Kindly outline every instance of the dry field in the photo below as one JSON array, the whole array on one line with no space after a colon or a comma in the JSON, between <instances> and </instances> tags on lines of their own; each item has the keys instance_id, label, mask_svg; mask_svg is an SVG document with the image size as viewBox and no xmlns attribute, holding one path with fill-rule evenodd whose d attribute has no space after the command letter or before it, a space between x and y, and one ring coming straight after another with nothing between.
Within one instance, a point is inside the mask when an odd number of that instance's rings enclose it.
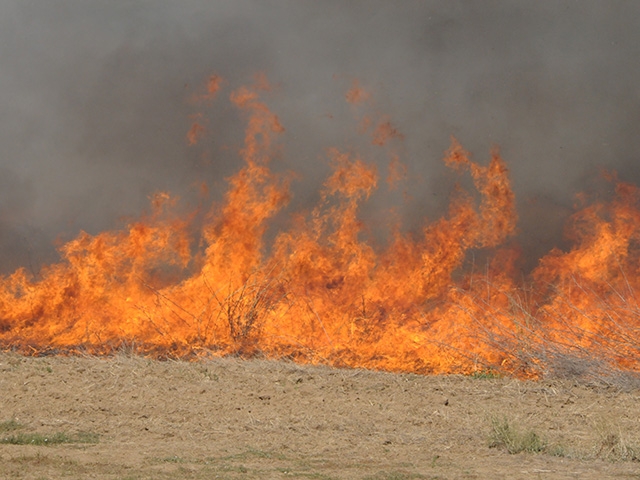
<instances>
[{"instance_id":1,"label":"dry field","mask_svg":"<svg viewBox=\"0 0 640 480\"><path fill-rule=\"evenodd\" d=\"M0 479L200 479L229 478L272 479L287 478L324 479L479 479L640 478L640 390L624 383L606 386L566 380L528 382L505 378L445 376L434 377L329 368L260 360L218 359L197 363L150 360L125 353L112 358L68 357L31 358L0 352Z\"/></svg>"}]
</instances>

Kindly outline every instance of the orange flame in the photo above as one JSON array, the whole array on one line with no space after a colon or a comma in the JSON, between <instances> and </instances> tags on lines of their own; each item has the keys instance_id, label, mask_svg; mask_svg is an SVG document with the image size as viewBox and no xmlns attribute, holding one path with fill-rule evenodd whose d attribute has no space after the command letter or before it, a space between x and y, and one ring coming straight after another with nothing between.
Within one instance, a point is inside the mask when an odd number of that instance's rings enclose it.
<instances>
[{"instance_id":1,"label":"orange flame","mask_svg":"<svg viewBox=\"0 0 640 480\"><path fill-rule=\"evenodd\" d=\"M120 231L80 235L60 248L61 262L43 268L38 279L21 269L0 280L0 344L25 352L76 351L107 354L125 343L135 343L141 351L154 356L249 355L260 353L273 358L289 357L304 362L425 373L467 373L488 369L526 377L543 376L559 357L598 358L611 367L640 370L640 317L635 292L639 287L640 193L636 187L615 180L616 196L609 204L590 204L574 215L568 234L575 244L569 252L553 251L543 258L528 281L519 280L514 268L520 252L510 239L516 231L517 213L506 166L495 149L487 167L473 162L454 138L443 162L461 175L470 173L476 192L454 191L447 213L414 235L395 229L387 246L377 247L369 242L358 210L378 187L378 169L358 156L334 148L327 151L332 172L323 185L320 202L310 213L293 216L291 228L278 233L272 243L266 245L265 236L271 218L289 202L289 177L273 173L268 164L284 128L259 95L270 88L265 76L258 77L255 87L242 87L230 93L231 102L248 116L242 155L244 165L230 180L223 204L212 207L202 231L204 246L200 250L191 236L192 220L175 215L175 199L165 192L151 198L152 212ZM374 143L382 146L391 138L402 141L403 135L384 117L373 134ZM396 154L391 156L389 182L394 184L407 174ZM482 272L469 265L470 254L483 249L490 258ZM346 99L355 103L368 100L368 94L355 82ZM209 81L205 100L212 99L224 83L215 75ZM187 138L194 144L203 131L193 126Z\"/></svg>"}]
</instances>

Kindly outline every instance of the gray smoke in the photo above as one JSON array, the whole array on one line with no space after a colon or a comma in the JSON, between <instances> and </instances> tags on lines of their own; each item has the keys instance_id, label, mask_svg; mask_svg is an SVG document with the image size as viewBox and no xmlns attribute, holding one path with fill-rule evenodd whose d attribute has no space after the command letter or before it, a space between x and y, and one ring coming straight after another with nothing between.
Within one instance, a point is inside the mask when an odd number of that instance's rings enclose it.
<instances>
[{"instance_id":1,"label":"gray smoke","mask_svg":"<svg viewBox=\"0 0 640 480\"><path fill-rule=\"evenodd\" d=\"M355 77L373 93L377 106L405 136L403 159L411 172L407 188L412 198L402 210L407 228L419 227L425 215L433 219L443 212L454 177L440 162L453 134L482 163L497 144L509 166L519 202L521 241L530 259L561 242L561 224L571 210L574 194L594 186L600 168L615 169L623 180L640 184L640 61L640 3L627 1L479 2L455 1L385 1L217 0L111 2L95 0L3 0L0 4L0 267L5 273L21 265L28 266L55 260L54 239L121 226L123 217L136 215L148 208L148 195L163 189L192 200L195 182L204 181L214 187L214 196L224 190L224 179L241 165L234 153L242 138L243 120L224 98L233 88L250 82L255 72L264 71L276 88L268 100L287 130L277 168L301 173L295 190L297 205L308 206L316 199L312 193L328 170L323 151L328 146L356 147L352 109L344 104L344 94ZM187 101L214 72L226 78L226 89L208 113L209 132L202 147L189 149L184 137L196 108ZM365 213L381 207L375 200Z\"/></svg>"}]
</instances>

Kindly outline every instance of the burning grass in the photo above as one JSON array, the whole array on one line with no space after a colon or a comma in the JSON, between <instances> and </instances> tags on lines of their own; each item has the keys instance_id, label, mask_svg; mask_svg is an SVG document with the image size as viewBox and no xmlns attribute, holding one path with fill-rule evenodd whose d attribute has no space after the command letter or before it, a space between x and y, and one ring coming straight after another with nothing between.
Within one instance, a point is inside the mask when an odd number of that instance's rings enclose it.
<instances>
[{"instance_id":1,"label":"burning grass","mask_svg":"<svg viewBox=\"0 0 640 480\"><path fill-rule=\"evenodd\" d=\"M615 192L609 201L585 202L570 220L566 234L573 244L566 252L555 249L541 259L529 278L518 274L519 249L513 241L518 219L507 167L496 149L486 166L475 163L454 139L443 162L473 185L473 190L455 189L447 212L439 219L425 224L419 232L404 232L400 226L389 226L389 243L380 246L372 239L359 215L360 208L377 190L380 176L376 165L351 152L333 148L326 152L332 171L322 188L316 208L294 215L289 226L267 237L271 220L289 204L291 175L274 173L269 166L284 128L262 99L269 83L262 77L255 86L236 89L228 98L248 119L241 156L244 166L230 179L223 203L211 207L195 242L192 233L197 215L186 218L175 213L175 200L165 192L152 198L153 212L122 230L91 235L83 233L60 248L61 262L43 268L36 279L23 268L0 280L0 345L25 353L60 352L111 353L125 345L135 345L138 352L161 358L201 358L230 355L288 358L301 362L426 374L491 372L525 378L553 376L633 382L640 370L640 309L636 295L640 287L640 190L611 176ZM362 123L374 147L388 157L394 184L403 170L398 153L403 137L385 116ZM365 108L371 97L352 94L354 108ZM470 260L478 252L488 259L480 272ZM207 100L211 100L225 84L218 76ZM188 135L193 145L203 136L202 127Z\"/></svg>"}]
</instances>

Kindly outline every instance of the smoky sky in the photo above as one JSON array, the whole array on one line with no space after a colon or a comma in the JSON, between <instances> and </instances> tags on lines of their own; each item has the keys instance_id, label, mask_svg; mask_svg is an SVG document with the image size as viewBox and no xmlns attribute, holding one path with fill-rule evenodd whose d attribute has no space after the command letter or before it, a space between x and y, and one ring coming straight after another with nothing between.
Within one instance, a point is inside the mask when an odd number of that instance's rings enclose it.
<instances>
[{"instance_id":1,"label":"smoky sky","mask_svg":"<svg viewBox=\"0 0 640 480\"><path fill-rule=\"evenodd\" d=\"M286 128L276 168L299 172L293 199L306 207L327 171L324 149L330 146L350 148L357 129L343 96L354 78L371 91L377 106L405 136L401 159L408 167L410 200L401 210L406 225L412 226L443 213L454 179L440 162L453 134L479 163L485 162L492 147L498 145L510 169L520 213L520 242L533 257L561 241L561 227L579 191L591 189L601 169L616 170L621 180L640 184L640 3L629 1L560 1L538 2L498 1L309 1L183 0L179 1L7 0L0 2L0 269L5 271L55 260L54 240L122 226L124 217L135 217L148 208L148 196L163 189L189 200L198 181L211 185L214 197L224 190L224 180L242 165L235 152L242 140L243 118L225 99L233 88L250 83L257 72L264 72L275 87L267 101ZM185 136L196 108L188 100L214 72L225 79L225 89L206 113L208 131L202 146L189 148ZM374 201L367 211L383 208Z\"/></svg>"}]
</instances>

